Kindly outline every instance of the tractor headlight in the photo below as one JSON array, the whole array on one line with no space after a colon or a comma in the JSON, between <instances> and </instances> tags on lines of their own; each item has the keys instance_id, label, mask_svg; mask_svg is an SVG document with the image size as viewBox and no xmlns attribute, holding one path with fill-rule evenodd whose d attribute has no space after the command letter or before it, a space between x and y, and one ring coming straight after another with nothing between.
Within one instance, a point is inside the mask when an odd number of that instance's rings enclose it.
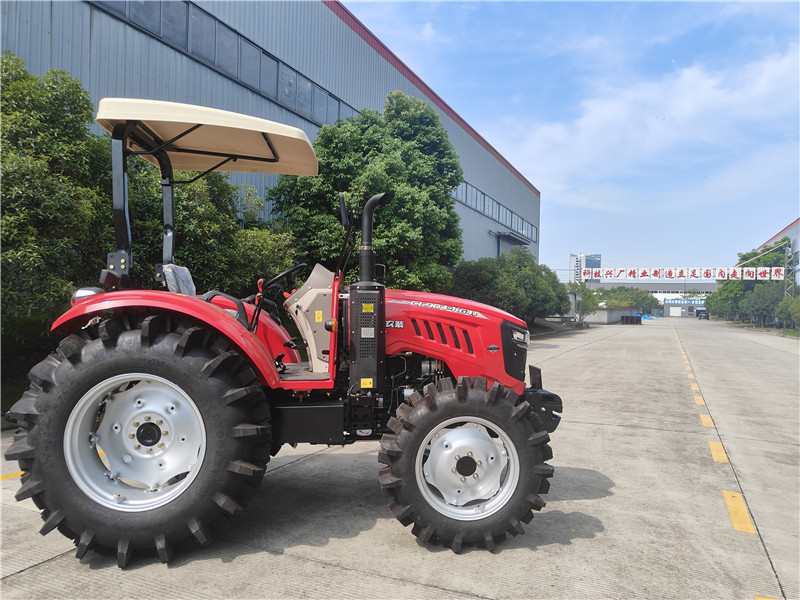
<instances>
[{"instance_id":1,"label":"tractor headlight","mask_svg":"<svg viewBox=\"0 0 800 600\"><path fill-rule=\"evenodd\" d=\"M529 341L529 335L530 337L529 331L525 330L526 331L521 331L513 328L512 332L512 336L515 341L523 342L527 344Z\"/></svg>"},{"instance_id":2,"label":"tractor headlight","mask_svg":"<svg viewBox=\"0 0 800 600\"><path fill-rule=\"evenodd\" d=\"M96 295L105 293L105 290L97 287L86 287L77 289L72 296L71 301L71 305L75 305L91 297Z\"/></svg>"}]
</instances>

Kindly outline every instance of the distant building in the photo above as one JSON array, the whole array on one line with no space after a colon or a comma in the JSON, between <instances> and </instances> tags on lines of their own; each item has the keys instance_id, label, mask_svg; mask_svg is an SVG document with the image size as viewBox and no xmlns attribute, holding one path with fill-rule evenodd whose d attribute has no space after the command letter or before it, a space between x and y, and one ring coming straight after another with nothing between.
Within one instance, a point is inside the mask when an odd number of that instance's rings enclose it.
<instances>
[{"instance_id":1,"label":"distant building","mask_svg":"<svg viewBox=\"0 0 800 600\"><path fill-rule=\"evenodd\" d=\"M601 268L601 254L595 254L589 255L587 254L570 254L569 277L569 282L580 282L582 281L594 283L600 281L597 279L586 279L582 277L582 272L587 269Z\"/></svg>"},{"instance_id":2,"label":"distant building","mask_svg":"<svg viewBox=\"0 0 800 600\"><path fill-rule=\"evenodd\" d=\"M800 217L798 219L773 236L756 249L760 250L778 241L784 237L790 237L790 245L792 262L789 266L796 270L800 264Z\"/></svg>"}]
</instances>

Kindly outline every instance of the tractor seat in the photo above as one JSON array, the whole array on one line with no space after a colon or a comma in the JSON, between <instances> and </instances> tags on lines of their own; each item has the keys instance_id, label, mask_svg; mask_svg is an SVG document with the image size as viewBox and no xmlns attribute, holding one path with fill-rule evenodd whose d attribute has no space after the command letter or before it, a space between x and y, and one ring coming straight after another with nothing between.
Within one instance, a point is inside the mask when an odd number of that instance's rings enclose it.
<instances>
[{"instance_id":1,"label":"tractor seat","mask_svg":"<svg viewBox=\"0 0 800 600\"><path fill-rule=\"evenodd\" d=\"M162 267L168 291L174 293L180 294L192 297L196 297L196 289L189 269L185 267L170 263L171 264L164 264Z\"/></svg>"}]
</instances>

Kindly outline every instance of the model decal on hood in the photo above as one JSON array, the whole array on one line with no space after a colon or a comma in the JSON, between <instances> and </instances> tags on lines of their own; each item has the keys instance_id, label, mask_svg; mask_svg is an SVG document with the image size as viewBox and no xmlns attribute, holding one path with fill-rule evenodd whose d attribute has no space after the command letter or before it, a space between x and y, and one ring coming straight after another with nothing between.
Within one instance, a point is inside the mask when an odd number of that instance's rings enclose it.
<instances>
[{"instance_id":1,"label":"model decal on hood","mask_svg":"<svg viewBox=\"0 0 800 600\"><path fill-rule=\"evenodd\" d=\"M459 314L485 319L489 318L477 311L449 305L431 302L413 301L390 299L388 303L398 303L425 308L429 308Z\"/></svg>"}]
</instances>

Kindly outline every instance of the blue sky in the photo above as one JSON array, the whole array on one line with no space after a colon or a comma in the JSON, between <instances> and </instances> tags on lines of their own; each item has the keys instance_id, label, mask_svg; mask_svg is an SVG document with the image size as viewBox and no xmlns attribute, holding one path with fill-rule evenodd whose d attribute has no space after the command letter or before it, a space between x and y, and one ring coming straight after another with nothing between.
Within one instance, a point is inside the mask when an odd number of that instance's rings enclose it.
<instances>
[{"instance_id":1,"label":"blue sky","mask_svg":"<svg viewBox=\"0 0 800 600\"><path fill-rule=\"evenodd\" d=\"M602 253L604 266L733 266L739 253L757 247L800 216L800 65L798 59L800 3L680 2L453 2L375 2L344 0L346 7L542 192L540 262L558 270L567 269L569 253Z\"/></svg>"}]
</instances>

